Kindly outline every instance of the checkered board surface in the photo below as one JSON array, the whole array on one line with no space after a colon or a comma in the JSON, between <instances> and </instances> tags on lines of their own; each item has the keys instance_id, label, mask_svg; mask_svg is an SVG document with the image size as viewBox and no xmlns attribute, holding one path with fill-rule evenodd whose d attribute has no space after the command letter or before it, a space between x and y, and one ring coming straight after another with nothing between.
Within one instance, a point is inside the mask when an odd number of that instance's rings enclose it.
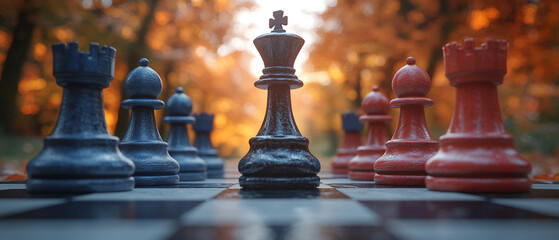
<instances>
[{"instance_id":1,"label":"checkered board surface","mask_svg":"<svg viewBox=\"0 0 559 240\"><path fill-rule=\"evenodd\" d=\"M201 182L183 182L175 186L140 188L127 192L83 194L79 195L34 195L27 193L23 183L0 183L0 239L83 239L132 239L136 240L145 239L430 239L559 239L559 184L534 184L531 192L515 194L471 194L430 191L424 188L410 187L378 186L371 182L353 181L321 174L322 183L317 190L248 191L240 189L236 174L224 179L211 179Z\"/></svg>"}]
</instances>

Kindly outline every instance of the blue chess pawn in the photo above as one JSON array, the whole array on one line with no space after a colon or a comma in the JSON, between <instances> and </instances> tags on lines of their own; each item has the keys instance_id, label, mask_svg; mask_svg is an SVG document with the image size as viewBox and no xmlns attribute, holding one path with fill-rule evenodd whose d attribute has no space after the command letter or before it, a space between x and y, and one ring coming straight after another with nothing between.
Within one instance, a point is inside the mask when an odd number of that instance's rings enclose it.
<instances>
[{"instance_id":1,"label":"blue chess pawn","mask_svg":"<svg viewBox=\"0 0 559 240\"><path fill-rule=\"evenodd\" d=\"M140 60L140 66L132 70L127 76L124 82L124 89L129 98L122 102L122 107L128 109L132 109L130 122L126 133L119 145L120 149L124 155L131 159L136 166L136 170L133 176L137 186L148 185L168 185L178 183L179 179L179 165L177 161L170 156L167 150L168 145L162 140L156 125L154 113L154 109L162 109L165 105L163 101L157 99L162 90L162 84L161 79L157 73L152 68L148 67L148 60L144 58Z\"/></svg>"},{"instance_id":2,"label":"blue chess pawn","mask_svg":"<svg viewBox=\"0 0 559 240\"><path fill-rule=\"evenodd\" d=\"M56 83L64 89L60 111L56 126L51 135L44 140L44 147L39 155L32 159L27 166L27 171L29 175L26 185L29 192L58 192L62 193L79 192L102 192L131 190L134 186L134 180L131 176L134 171L134 163L120 152L117 146L118 138L110 135L107 128L104 114L102 89L107 88L114 77L115 49L104 45L100 50L97 43L90 43L90 52L79 52L77 42L70 42L67 46L63 43L53 44L53 73L56 78Z\"/></svg>"},{"instance_id":3,"label":"blue chess pawn","mask_svg":"<svg viewBox=\"0 0 559 240\"><path fill-rule=\"evenodd\" d=\"M196 121L193 126L193 128L196 134L194 145L198 150L199 156L206 161L207 167L207 178L224 178L224 164L223 160L219 157L216 150L212 145L210 134L213 129L214 116L203 112L199 114L194 114Z\"/></svg>"},{"instance_id":4,"label":"blue chess pawn","mask_svg":"<svg viewBox=\"0 0 559 240\"><path fill-rule=\"evenodd\" d=\"M184 93L182 88L178 87L175 94L172 95L167 101L166 108L165 108L167 115L162 121L171 125L168 141L169 146L168 149L169 154L179 163L180 167L179 176L181 181L198 181L206 179L206 164L203 159L198 156L196 148L192 146L188 137L188 131L187 124L193 124L195 121L195 117L189 116L192 110L192 104L190 98Z\"/></svg>"}]
</instances>

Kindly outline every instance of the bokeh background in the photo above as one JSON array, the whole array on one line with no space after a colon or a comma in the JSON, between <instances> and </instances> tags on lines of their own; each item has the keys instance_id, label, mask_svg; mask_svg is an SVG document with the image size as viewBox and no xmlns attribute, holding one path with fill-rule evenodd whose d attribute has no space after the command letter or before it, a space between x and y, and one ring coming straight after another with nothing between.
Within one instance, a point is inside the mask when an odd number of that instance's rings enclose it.
<instances>
[{"instance_id":1,"label":"bokeh background","mask_svg":"<svg viewBox=\"0 0 559 240\"><path fill-rule=\"evenodd\" d=\"M297 75L306 83L303 88L293 91L294 114L300 130L310 141L311 150L327 168L342 138L340 114L348 110L360 110L361 99L377 84L392 99L391 78L409 56L415 56L418 65L429 73L433 84L429 96L436 104L425 111L432 135L436 140L447 130L453 110L455 92L445 77L441 47L446 43L474 37L478 46L489 37L509 40L508 72L499 91L503 118L508 131L515 136L516 146L535 165L533 176L544 178L558 178L559 148L559 0L393 0L318 0L308 1L292 0L270 1L234 0L57 0L0 0L0 176L4 179L25 178L25 163L41 150L43 137L48 136L56 124L62 93L52 74L52 44L58 42L79 41L81 51L89 51L89 41L117 48L115 78L109 88L104 90L105 116L111 133L122 138L128 125L129 112L119 107L126 95L121 91L126 73L137 66L140 57L150 58L150 66L160 74L164 87L160 99L165 100L181 85L193 101L195 112L205 111L216 114L213 141L221 156L234 165L248 150L248 140L257 133L265 113L266 92L255 88L253 84L259 77L263 64L251 41L258 35L269 31L268 20L274 10L283 9L290 20L286 31L302 35L306 43L296 63ZM156 111L158 126L165 140L169 128L160 122L165 111ZM393 109L391 113L396 117L399 110Z\"/></svg>"}]
</instances>

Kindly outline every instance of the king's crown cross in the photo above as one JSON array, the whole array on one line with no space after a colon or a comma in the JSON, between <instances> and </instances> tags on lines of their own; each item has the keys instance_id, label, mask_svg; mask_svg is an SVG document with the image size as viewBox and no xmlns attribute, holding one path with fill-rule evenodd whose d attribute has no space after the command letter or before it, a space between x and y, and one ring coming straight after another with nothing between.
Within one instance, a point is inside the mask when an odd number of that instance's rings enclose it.
<instances>
[{"instance_id":1,"label":"king's crown cross","mask_svg":"<svg viewBox=\"0 0 559 240\"><path fill-rule=\"evenodd\" d=\"M287 25L288 23L288 18L287 16L283 16L284 12L282 10L278 10L278 11L273 12L273 20L271 17L269 20L269 28L275 28L271 31L274 32L287 32L283 29L282 25Z\"/></svg>"}]
</instances>

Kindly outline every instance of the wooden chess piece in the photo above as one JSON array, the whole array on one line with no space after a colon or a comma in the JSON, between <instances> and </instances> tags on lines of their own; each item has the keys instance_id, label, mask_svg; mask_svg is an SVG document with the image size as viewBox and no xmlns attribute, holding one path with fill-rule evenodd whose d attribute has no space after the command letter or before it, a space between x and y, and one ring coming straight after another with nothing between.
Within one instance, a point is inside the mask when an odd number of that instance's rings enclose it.
<instances>
[{"instance_id":1,"label":"wooden chess piece","mask_svg":"<svg viewBox=\"0 0 559 240\"><path fill-rule=\"evenodd\" d=\"M359 114L355 111L349 111L341 115L342 121L342 128L344 133L342 142L341 146L337 149L336 154L332 162L332 173L336 175L348 175L349 171L348 167L350 160L356 156L358 152L357 149L361 144L361 133L363 126L359 121Z\"/></svg>"},{"instance_id":2,"label":"wooden chess piece","mask_svg":"<svg viewBox=\"0 0 559 240\"><path fill-rule=\"evenodd\" d=\"M387 123L391 122L392 118L389 114L390 108L389 101L386 95L379 91L378 86L374 86L372 91L362 100L362 108L365 114L359 118L359 121L363 123L368 123L366 138L365 143L357 148L357 154L349 163L349 178L353 180L374 181L374 164L378 158L384 154L386 149L385 145L388 140L387 127Z\"/></svg>"},{"instance_id":3,"label":"wooden chess piece","mask_svg":"<svg viewBox=\"0 0 559 240\"><path fill-rule=\"evenodd\" d=\"M391 107L400 107L400 113L397 127L391 140L386 143L386 153L375 162L374 169L376 173L374 179L376 184L397 185L412 185L421 186L425 185L426 172L425 171L425 162L438 151L438 143L432 138L427 126L424 113L424 107L432 106L434 102L430 99L425 97L431 86L431 80L428 74L422 69L415 65L416 61L413 57L409 57L406 61L407 65L396 72L392 81L392 86L394 93L399 97L390 101Z\"/></svg>"},{"instance_id":4,"label":"wooden chess piece","mask_svg":"<svg viewBox=\"0 0 559 240\"><path fill-rule=\"evenodd\" d=\"M214 116L213 114L208 114L203 112L199 114L193 114L196 120L194 124L193 123L193 128L196 134L194 144L198 151L198 155L205 160L207 167L207 178L224 178L224 164L223 160L219 157L218 153L212 144L211 140L210 135L213 130Z\"/></svg>"},{"instance_id":5,"label":"wooden chess piece","mask_svg":"<svg viewBox=\"0 0 559 240\"><path fill-rule=\"evenodd\" d=\"M502 84L506 69L506 55L508 44L505 40L497 40L489 39L480 47L474 47L474 39L464 39L464 47L455 42L447 44L443 48L445 64L445 73L451 85L456 87L456 100L454 113L447 133L440 138L441 150L426 163L426 170L430 176L426 180L426 187L431 190L469 192L516 192L529 191L531 187L531 181L528 177L531 167L514 146L513 137L508 134L502 122L498 99L497 86Z\"/></svg>"},{"instance_id":6,"label":"wooden chess piece","mask_svg":"<svg viewBox=\"0 0 559 240\"><path fill-rule=\"evenodd\" d=\"M192 146L188 137L188 131L187 124L192 124L195 122L195 118L190 115L192 108L192 103L189 97L183 93L182 87L178 87L175 94L174 94L167 100L165 110L167 115L162 121L171 125L168 140L168 151L171 157L179 163L180 169L178 174L181 181L201 181L206 179L206 164L204 160L198 156L198 152L196 148Z\"/></svg>"},{"instance_id":7,"label":"wooden chess piece","mask_svg":"<svg viewBox=\"0 0 559 240\"><path fill-rule=\"evenodd\" d=\"M97 43L90 43L90 52L79 52L77 42L70 42L67 47L64 43L53 44L53 73L56 78L56 83L64 89L60 111L56 126L50 136L44 139L44 147L38 156L32 159L27 166L29 178L26 183L28 192L102 192L131 190L134 186L134 180L131 176L134 171L134 164L120 152L117 146L119 138L109 135L104 114L102 89L107 88L114 77L115 49L104 45L100 50Z\"/></svg>"},{"instance_id":8,"label":"wooden chess piece","mask_svg":"<svg viewBox=\"0 0 559 240\"><path fill-rule=\"evenodd\" d=\"M119 144L119 147L124 155L130 158L136 166L136 170L133 176L137 186L154 185L166 185L178 183L179 179L179 165L177 161L170 156L167 150L168 144L162 140L156 125L154 113L154 109L162 109L165 105L163 101L157 99L162 90L162 83L160 77L152 68L148 67L148 60L144 58L140 60L140 66L134 69L129 73L124 81L124 89L129 99L124 100L120 106L126 109L132 109L131 114L130 123L125 135Z\"/></svg>"},{"instance_id":9,"label":"wooden chess piece","mask_svg":"<svg viewBox=\"0 0 559 240\"><path fill-rule=\"evenodd\" d=\"M240 186L245 189L296 189L315 188L319 186L320 180L317 174L320 169L320 164L317 158L312 155L308 148L309 140L302 136L296 126L291 106L290 90L299 88L303 86L303 82L296 77L293 66L297 55L304 44L304 40L298 35L286 33L281 26L287 24L287 17L283 15L283 11L275 11L274 19L270 19L270 27L274 28L272 32L261 35L255 39L254 43L263 59L265 67L259 80L254 83L257 88L268 90L267 110L264 121L257 135L249 140L250 150L240 161L238 167L239 171L243 175L239 178Z\"/></svg>"}]
</instances>

